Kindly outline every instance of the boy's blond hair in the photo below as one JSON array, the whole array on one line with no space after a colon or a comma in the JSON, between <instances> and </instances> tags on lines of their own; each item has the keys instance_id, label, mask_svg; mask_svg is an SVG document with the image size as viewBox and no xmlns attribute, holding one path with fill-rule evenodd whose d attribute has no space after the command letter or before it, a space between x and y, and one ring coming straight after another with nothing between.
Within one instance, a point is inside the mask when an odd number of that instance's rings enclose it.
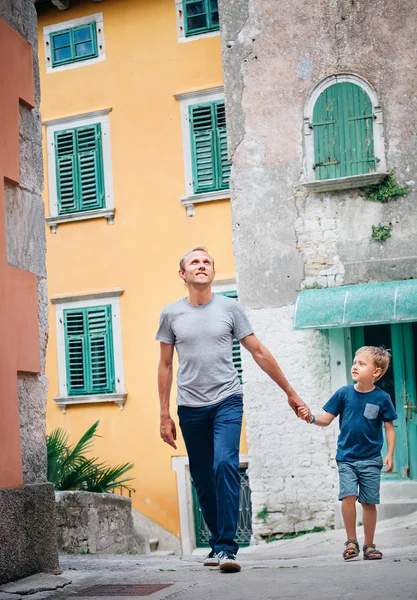
<instances>
[{"instance_id":1,"label":"boy's blond hair","mask_svg":"<svg viewBox=\"0 0 417 600\"><path fill-rule=\"evenodd\" d=\"M381 369L381 374L375 381L379 380L385 374L388 369L391 358L391 354L390 351L382 347L368 346L363 346L356 351L355 356L359 353L364 353L371 357L376 367Z\"/></svg>"}]
</instances>

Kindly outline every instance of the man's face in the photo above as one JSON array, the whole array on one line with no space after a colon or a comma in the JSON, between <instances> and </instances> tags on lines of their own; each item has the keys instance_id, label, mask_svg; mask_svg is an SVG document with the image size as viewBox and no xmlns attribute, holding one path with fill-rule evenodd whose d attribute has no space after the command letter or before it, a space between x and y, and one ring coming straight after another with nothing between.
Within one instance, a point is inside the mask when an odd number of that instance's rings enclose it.
<instances>
[{"instance_id":1,"label":"man's face","mask_svg":"<svg viewBox=\"0 0 417 600\"><path fill-rule=\"evenodd\" d=\"M187 285L202 286L210 286L214 278L215 273L212 259L208 254L202 251L195 251L186 257L184 269L179 271L180 277L184 280Z\"/></svg>"}]
</instances>

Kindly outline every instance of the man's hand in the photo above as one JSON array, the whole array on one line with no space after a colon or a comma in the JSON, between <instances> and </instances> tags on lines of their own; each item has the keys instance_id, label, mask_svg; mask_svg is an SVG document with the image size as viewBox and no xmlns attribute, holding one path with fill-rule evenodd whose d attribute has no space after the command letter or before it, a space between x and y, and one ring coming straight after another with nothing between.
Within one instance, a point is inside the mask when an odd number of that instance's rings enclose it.
<instances>
[{"instance_id":1,"label":"man's hand","mask_svg":"<svg viewBox=\"0 0 417 600\"><path fill-rule=\"evenodd\" d=\"M393 456L392 456L388 454L385 458L384 461L384 466L388 465L387 466L387 469L384 470L385 474L386 473L393 471Z\"/></svg>"},{"instance_id":2,"label":"man's hand","mask_svg":"<svg viewBox=\"0 0 417 600\"><path fill-rule=\"evenodd\" d=\"M176 427L174 422L170 416L161 417L160 424L160 435L164 442L172 446L175 450L177 447L175 441L177 438L176 431Z\"/></svg>"},{"instance_id":3,"label":"man's hand","mask_svg":"<svg viewBox=\"0 0 417 600\"><path fill-rule=\"evenodd\" d=\"M311 421L311 412L309 408L305 406L299 406L297 411L298 417L309 422L310 419Z\"/></svg>"},{"instance_id":4,"label":"man's hand","mask_svg":"<svg viewBox=\"0 0 417 600\"><path fill-rule=\"evenodd\" d=\"M309 421L311 420L311 411L302 399L294 392L288 395L288 405L292 408L296 415L304 420ZM303 408L307 410L307 415L304 417L299 414L299 408Z\"/></svg>"}]
</instances>

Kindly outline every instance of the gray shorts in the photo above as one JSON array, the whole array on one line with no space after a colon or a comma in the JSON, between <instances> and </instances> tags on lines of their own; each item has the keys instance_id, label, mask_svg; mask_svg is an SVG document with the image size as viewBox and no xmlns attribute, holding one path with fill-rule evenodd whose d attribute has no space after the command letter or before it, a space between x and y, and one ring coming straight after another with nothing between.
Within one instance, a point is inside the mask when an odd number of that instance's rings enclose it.
<instances>
[{"instance_id":1,"label":"gray shorts","mask_svg":"<svg viewBox=\"0 0 417 600\"><path fill-rule=\"evenodd\" d=\"M380 504L380 480L383 463L382 456L371 459L346 462L337 461L339 476L339 501L348 496L356 496L361 503L372 504Z\"/></svg>"}]
</instances>

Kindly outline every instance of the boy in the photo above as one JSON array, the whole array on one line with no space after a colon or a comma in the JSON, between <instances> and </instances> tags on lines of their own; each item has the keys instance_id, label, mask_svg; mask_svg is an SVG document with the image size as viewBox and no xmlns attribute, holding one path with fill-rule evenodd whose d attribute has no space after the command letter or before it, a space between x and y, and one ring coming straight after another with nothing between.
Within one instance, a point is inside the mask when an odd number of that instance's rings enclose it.
<instances>
[{"instance_id":1,"label":"boy","mask_svg":"<svg viewBox=\"0 0 417 600\"><path fill-rule=\"evenodd\" d=\"M392 421L398 418L389 395L374 384L385 374L389 366L390 356L388 351L379 347L365 346L357 350L351 371L352 378L355 384L341 387L323 407L327 414L316 417L312 415L310 422L326 428L339 414L340 435L339 434L336 458L338 468L340 488L339 498L342 502L342 513L347 536L343 558L348 560L359 556L359 546L356 536L356 500L359 499L363 509L364 540L363 553L364 560L377 560L382 558L382 554L375 546L374 539L377 517L376 504L379 504L380 492L380 475L382 467L387 464L386 472L393 471L393 458L395 442L395 432ZM384 422L388 451L387 455L382 462L381 451L383 443L382 422ZM306 418L305 407L299 407L298 411L300 418Z\"/></svg>"}]
</instances>

